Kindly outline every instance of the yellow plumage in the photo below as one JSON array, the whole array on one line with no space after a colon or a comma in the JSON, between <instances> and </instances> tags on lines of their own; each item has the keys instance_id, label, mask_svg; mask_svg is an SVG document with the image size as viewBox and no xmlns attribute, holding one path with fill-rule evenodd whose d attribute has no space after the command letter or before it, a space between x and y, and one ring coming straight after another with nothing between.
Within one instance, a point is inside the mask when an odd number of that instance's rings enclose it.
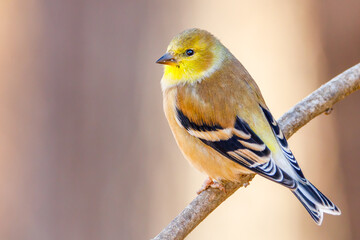
<instances>
[{"instance_id":1,"label":"yellow plumage","mask_svg":"<svg viewBox=\"0 0 360 240\"><path fill-rule=\"evenodd\" d=\"M209 176L212 181L207 181L203 190L210 186L221 187L221 181L239 181L245 175L256 173L273 181L288 187L298 198L306 208L316 223L321 224L323 213L340 214L340 210L311 184L303 175L282 134L280 129L267 107L256 83L242 65L219 40L206 31L197 29L189 29L176 36L169 45L166 54L157 61L165 66L161 82L164 99L164 111L177 143L184 155L192 165Z\"/></svg>"}]
</instances>

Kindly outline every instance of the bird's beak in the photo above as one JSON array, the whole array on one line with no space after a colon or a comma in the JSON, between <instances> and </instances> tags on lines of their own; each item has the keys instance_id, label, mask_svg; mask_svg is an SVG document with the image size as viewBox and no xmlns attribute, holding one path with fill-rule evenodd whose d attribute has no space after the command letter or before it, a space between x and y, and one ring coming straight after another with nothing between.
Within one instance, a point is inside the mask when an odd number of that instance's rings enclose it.
<instances>
[{"instance_id":1,"label":"bird's beak","mask_svg":"<svg viewBox=\"0 0 360 240\"><path fill-rule=\"evenodd\" d=\"M174 56L170 53L167 53L165 54L155 62L159 64L172 65L176 65L177 63L177 62Z\"/></svg>"}]
</instances>

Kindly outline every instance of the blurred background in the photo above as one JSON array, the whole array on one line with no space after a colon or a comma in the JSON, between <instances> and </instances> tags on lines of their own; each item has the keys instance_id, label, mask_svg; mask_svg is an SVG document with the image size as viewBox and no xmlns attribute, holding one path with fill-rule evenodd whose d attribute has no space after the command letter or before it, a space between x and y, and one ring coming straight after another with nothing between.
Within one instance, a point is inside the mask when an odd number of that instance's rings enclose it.
<instances>
[{"instance_id":1,"label":"blurred background","mask_svg":"<svg viewBox=\"0 0 360 240\"><path fill-rule=\"evenodd\" d=\"M193 199L205 178L188 164L177 148L162 111L162 96L159 82L162 75L162 67L154 62L164 53L171 38L184 29L195 27L206 29L218 37L244 65L258 83L273 114L277 118L308 94L336 75L360 61L360 0L250 1L146 1L92 1L0 0L0 240L85 239L149 239L157 234ZM290 144L306 176L342 209L341 217L326 216L321 227L315 225L303 207L289 191L260 177L256 177L248 188L241 189L217 209L189 235L189 239L360 239L360 142L357 138L360 134L360 91L350 96L337 105L329 116L321 115L304 127L291 138Z\"/></svg>"}]
</instances>

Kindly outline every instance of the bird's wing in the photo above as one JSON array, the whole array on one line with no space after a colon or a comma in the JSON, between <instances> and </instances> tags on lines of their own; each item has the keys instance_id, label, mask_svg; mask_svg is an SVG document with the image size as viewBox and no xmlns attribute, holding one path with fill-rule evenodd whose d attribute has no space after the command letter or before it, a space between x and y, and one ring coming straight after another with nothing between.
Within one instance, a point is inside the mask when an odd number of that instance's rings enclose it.
<instances>
[{"instance_id":1,"label":"bird's wing","mask_svg":"<svg viewBox=\"0 0 360 240\"><path fill-rule=\"evenodd\" d=\"M275 119L273 117L269 110L264 107L260 105L261 108L263 112L268 123L269 123L272 130L280 147L282 152L290 164L293 169L297 174L300 179L305 182L306 180L303 174L301 169L298 164L291 150L289 149L287 141Z\"/></svg>"},{"instance_id":2,"label":"bird's wing","mask_svg":"<svg viewBox=\"0 0 360 240\"><path fill-rule=\"evenodd\" d=\"M178 124L188 131L188 133L202 141L205 144L211 147L226 157L237 163L262 176L293 189L297 187L296 181L287 173L277 166L272 158L271 151L254 131L250 128L249 124L240 117L236 116L235 122L234 126L225 128L218 124L201 123L192 121L178 108L176 108L176 116Z\"/></svg>"}]
</instances>

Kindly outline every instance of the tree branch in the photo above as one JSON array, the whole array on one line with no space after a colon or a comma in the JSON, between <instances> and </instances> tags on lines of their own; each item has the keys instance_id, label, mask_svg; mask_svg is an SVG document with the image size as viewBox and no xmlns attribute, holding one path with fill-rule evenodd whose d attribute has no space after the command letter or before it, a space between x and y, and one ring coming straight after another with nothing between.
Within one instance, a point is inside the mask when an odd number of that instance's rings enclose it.
<instances>
[{"instance_id":1,"label":"tree branch","mask_svg":"<svg viewBox=\"0 0 360 240\"><path fill-rule=\"evenodd\" d=\"M280 118L278 122L286 138L290 137L299 129L311 120L322 113L331 111L333 105L355 91L360 89L360 63L359 63L334 78L309 95L293 107ZM240 187L247 184L255 175L244 176L241 183L235 183L229 182L225 183L226 193L214 188L209 188L196 197L175 219L154 238L154 240L167 239L183 239L219 205L236 191Z\"/></svg>"}]
</instances>

